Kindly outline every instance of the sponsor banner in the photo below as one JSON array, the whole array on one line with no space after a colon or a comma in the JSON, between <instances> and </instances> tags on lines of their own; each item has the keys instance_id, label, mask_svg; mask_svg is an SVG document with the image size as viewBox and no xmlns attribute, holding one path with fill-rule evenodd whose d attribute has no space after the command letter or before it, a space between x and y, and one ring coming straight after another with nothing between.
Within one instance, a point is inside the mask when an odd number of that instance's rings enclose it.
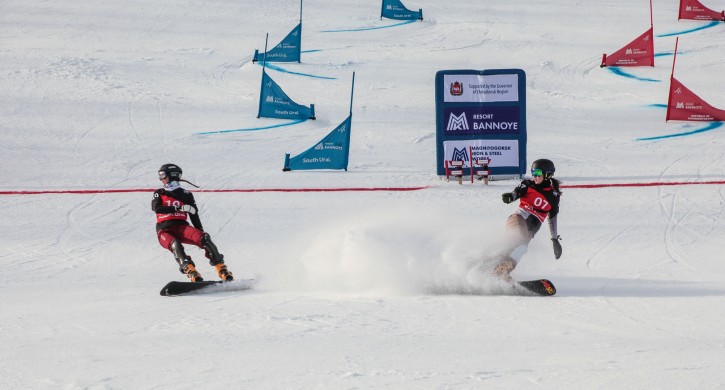
<instances>
[{"instance_id":1,"label":"sponsor banner","mask_svg":"<svg viewBox=\"0 0 725 390\"><path fill-rule=\"evenodd\" d=\"M301 58L301 32L302 26L300 22L277 46L265 53L258 54L255 59L256 61L279 62L300 62Z\"/></svg>"},{"instance_id":2,"label":"sponsor banner","mask_svg":"<svg viewBox=\"0 0 725 390\"><path fill-rule=\"evenodd\" d=\"M417 11L413 11L408 9L404 6L400 0L382 0L382 6L381 17L397 20L411 20L422 19L422 10Z\"/></svg>"},{"instance_id":3,"label":"sponsor banner","mask_svg":"<svg viewBox=\"0 0 725 390\"><path fill-rule=\"evenodd\" d=\"M314 119L314 106L308 107L299 104L290 99L276 82L263 71L262 78L262 83L260 95L260 101L258 117L276 118L285 119Z\"/></svg>"},{"instance_id":4,"label":"sponsor banner","mask_svg":"<svg viewBox=\"0 0 725 390\"><path fill-rule=\"evenodd\" d=\"M285 165L284 170L303 170L326 169L342 169L347 170L349 153L351 122L351 115L324 138L309 149L292 158L287 155L285 159Z\"/></svg>"},{"instance_id":5,"label":"sponsor banner","mask_svg":"<svg viewBox=\"0 0 725 390\"><path fill-rule=\"evenodd\" d=\"M725 121L725 110L718 109L710 105L686 87L673 77L671 79L669 102L667 110L666 120L699 121Z\"/></svg>"},{"instance_id":6,"label":"sponsor banner","mask_svg":"<svg viewBox=\"0 0 725 390\"><path fill-rule=\"evenodd\" d=\"M444 85L446 89L444 92L444 102L473 102L477 103L506 102L519 102L519 93L518 76L515 74L497 74L491 75L469 74L445 74L443 78Z\"/></svg>"},{"instance_id":7,"label":"sponsor banner","mask_svg":"<svg viewBox=\"0 0 725 390\"><path fill-rule=\"evenodd\" d=\"M470 167L471 160L486 158L490 159L489 167L493 168L498 167L519 167L519 144L518 140L478 139L470 139L472 140L448 141L444 141L444 160L464 161L464 167Z\"/></svg>"},{"instance_id":8,"label":"sponsor banner","mask_svg":"<svg viewBox=\"0 0 725 390\"><path fill-rule=\"evenodd\" d=\"M703 20L710 20L725 21L725 11L718 12L707 7L706 7L697 0L681 0L678 19Z\"/></svg>"},{"instance_id":9,"label":"sponsor banner","mask_svg":"<svg viewBox=\"0 0 725 390\"><path fill-rule=\"evenodd\" d=\"M518 106L479 106L481 105L462 108L448 108L444 109L444 117L445 125L444 132L446 136L455 135L479 135L512 134L519 134L520 128L520 110Z\"/></svg>"},{"instance_id":10,"label":"sponsor banner","mask_svg":"<svg viewBox=\"0 0 725 390\"><path fill-rule=\"evenodd\" d=\"M526 148L527 142L526 119L526 75L522 69L491 69L489 70L441 70L436 73L436 170L438 175L445 175L445 161L462 160L468 164L473 159L490 158L490 175L502 177L510 175L524 176L526 169Z\"/></svg>"},{"instance_id":11,"label":"sponsor banner","mask_svg":"<svg viewBox=\"0 0 725 390\"><path fill-rule=\"evenodd\" d=\"M601 66L654 66L654 44L653 28L650 29L616 52L610 55L604 55Z\"/></svg>"}]
</instances>

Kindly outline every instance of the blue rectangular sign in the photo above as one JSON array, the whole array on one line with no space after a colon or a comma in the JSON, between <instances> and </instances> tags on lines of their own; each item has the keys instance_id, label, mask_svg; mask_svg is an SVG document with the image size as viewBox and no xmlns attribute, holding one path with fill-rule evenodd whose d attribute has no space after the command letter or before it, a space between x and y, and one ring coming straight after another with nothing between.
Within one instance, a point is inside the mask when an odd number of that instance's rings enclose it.
<instances>
[{"instance_id":1,"label":"blue rectangular sign","mask_svg":"<svg viewBox=\"0 0 725 390\"><path fill-rule=\"evenodd\" d=\"M435 83L436 103L436 145L437 175L445 175L445 161L464 161L464 167L470 167L473 160L481 158L490 159L489 167L491 176L523 176L526 172L526 146L527 142L526 119L526 79L524 71L520 69L492 69L490 70L443 70L436 73Z\"/></svg>"}]
</instances>

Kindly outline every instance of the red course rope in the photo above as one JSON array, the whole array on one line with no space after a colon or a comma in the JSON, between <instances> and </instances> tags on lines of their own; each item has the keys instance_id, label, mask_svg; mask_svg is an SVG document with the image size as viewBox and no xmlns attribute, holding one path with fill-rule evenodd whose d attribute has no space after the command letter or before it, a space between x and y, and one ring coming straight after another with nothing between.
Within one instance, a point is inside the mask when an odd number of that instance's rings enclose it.
<instances>
[{"instance_id":1,"label":"red course rope","mask_svg":"<svg viewBox=\"0 0 725 390\"><path fill-rule=\"evenodd\" d=\"M340 188L289 188L267 189L223 189L211 190L197 189L192 192L223 193L241 193L264 192L360 192L383 191L415 191L430 188L427 186L421 187L372 187L368 188L364 187ZM150 189L119 189L97 190L51 190L29 191L0 191L0 195L27 195L50 194L96 194L119 193L146 193L153 192L157 189Z\"/></svg>"},{"instance_id":2,"label":"red course rope","mask_svg":"<svg viewBox=\"0 0 725 390\"><path fill-rule=\"evenodd\" d=\"M219 193L243 193L266 192L361 192L388 191L416 191L430 188L430 186L422 186L418 187L359 187L337 188L272 188L250 189L211 189L207 190L203 189L194 190L194 192ZM725 181L703 181L699 182L656 182L634 183L615 183L562 185L561 188L568 189L591 189L617 187L643 187L666 186L699 185L725 185ZM0 195L28 195L51 194L97 194L120 193L146 193L155 191L155 189L145 188L147 189L118 189L96 190L50 190L28 191L23 190L17 191L0 191Z\"/></svg>"}]
</instances>

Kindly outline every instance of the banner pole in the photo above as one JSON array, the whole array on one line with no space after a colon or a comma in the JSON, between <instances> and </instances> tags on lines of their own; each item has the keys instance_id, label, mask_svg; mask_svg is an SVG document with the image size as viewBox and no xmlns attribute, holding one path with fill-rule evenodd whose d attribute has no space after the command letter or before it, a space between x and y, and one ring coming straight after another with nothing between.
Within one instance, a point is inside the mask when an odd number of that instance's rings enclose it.
<instances>
[{"instance_id":1,"label":"banner pole","mask_svg":"<svg viewBox=\"0 0 725 390\"><path fill-rule=\"evenodd\" d=\"M350 102L350 115L352 114L353 96L354 92L355 76L355 72L353 72L352 79L351 97Z\"/></svg>"},{"instance_id":2,"label":"banner pole","mask_svg":"<svg viewBox=\"0 0 725 390\"><path fill-rule=\"evenodd\" d=\"M265 42L265 50L263 58L263 73L264 73L266 65L266 60L268 41L268 34L269 36L268 32L266 35Z\"/></svg>"},{"instance_id":3,"label":"banner pole","mask_svg":"<svg viewBox=\"0 0 725 390\"><path fill-rule=\"evenodd\" d=\"M675 52L674 50L673 61L672 70L671 74L671 78L673 77L674 73L675 64L677 52L679 37L676 38Z\"/></svg>"},{"instance_id":4,"label":"banner pole","mask_svg":"<svg viewBox=\"0 0 725 390\"><path fill-rule=\"evenodd\" d=\"M345 156L344 169L347 173L348 161L349 163L350 143L350 138L352 123L352 110L354 91L355 77L355 73L353 70L352 81L351 91L350 106L350 110L349 115L347 119L348 123L348 129L346 137L347 144L347 148L345 152Z\"/></svg>"},{"instance_id":5,"label":"banner pole","mask_svg":"<svg viewBox=\"0 0 725 390\"><path fill-rule=\"evenodd\" d=\"M670 119L671 114L670 116L672 106L672 102L673 94L672 85L674 78L674 70L676 57L679 38L679 37L676 38L675 53L674 51L672 70L670 80L670 85L668 93L668 98L666 116L666 121L667 123Z\"/></svg>"},{"instance_id":6,"label":"banner pole","mask_svg":"<svg viewBox=\"0 0 725 390\"><path fill-rule=\"evenodd\" d=\"M302 20L302 0L300 0L300 17L299 19L301 24Z\"/></svg>"},{"instance_id":7,"label":"banner pole","mask_svg":"<svg viewBox=\"0 0 725 390\"><path fill-rule=\"evenodd\" d=\"M266 64L267 45L268 41L268 32L266 35L265 42L265 46L263 58L262 62L263 66L263 71L261 81L260 94L260 98L257 118L261 117L262 100L263 98L262 93L264 90L264 79Z\"/></svg>"},{"instance_id":8,"label":"banner pole","mask_svg":"<svg viewBox=\"0 0 725 390\"><path fill-rule=\"evenodd\" d=\"M650 47L652 54L652 65L650 66L654 67L655 65L654 52L654 37L653 16L653 11L652 0L650 0L650 23L651 25L650 30L652 33L652 38L650 42Z\"/></svg>"},{"instance_id":9,"label":"banner pole","mask_svg":"<svg viewBox=\"0 0 725 390\"><path fill-rule=\"evenodd\" d=\"M300 0L300 14L299 21L300 29L299 44L297 50L298 59L298 63L301 63L301 54L302 34L302 9L303 3L302 5L303 0Z\"/></svg>"}]
</instances>

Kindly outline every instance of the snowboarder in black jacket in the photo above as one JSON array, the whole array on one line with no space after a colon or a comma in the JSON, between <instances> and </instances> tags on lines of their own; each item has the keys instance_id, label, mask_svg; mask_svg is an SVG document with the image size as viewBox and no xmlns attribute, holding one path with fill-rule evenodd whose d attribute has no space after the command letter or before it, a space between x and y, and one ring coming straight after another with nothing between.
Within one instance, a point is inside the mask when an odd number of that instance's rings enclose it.
<instances>
[{"instance_id":1,"label":"snowboarder in black jacket","mask_svg":"<svg viewBox=\"0 0 725 390\"><path fill-rule=\"evenodd\" d=\"M520 198L519 208L507 219L506 228L513 236L510 253L502 258L494 270L495 275L505 278L509 278L509 274L516 266L521 257L526 253L528 244L539 230L544 221L548 218L548 224L554 251L555 258L559 259L562 254L562 249L557 229L557 219L561 194L559 181L553 178L555 167L553 161L546 159L540 159L533 162L531 171L533 178L524 180L513 191L502 194L503 203L510 203Z\"/></svg>"},{"instance_id":2,"label":"snowboarder in black jacket","mask_svg":"<svg viewBox=\"0 0 725 390\"><path fill-rule=\"evenodd\" d=\"M205 250L205 254L211 265L215 267L218 275L223 281L230 281L234 279L224 262L224 256L220 254L216 246L212 241L210 235L203 230L196 203L193 194L180 186L180 181L189 182L181 179L182 169L174 164L163 164L158 172L159 178L164 187L154 191L151 208L156 214L156 228L158 240L162 247L170 251L179 265L179 270L193 282L199 282L203 280L190 256L186 254L182 244L192 244ZM193 226L189 225L187 217L191 220Z\"/></svg>"}]
</instances>

